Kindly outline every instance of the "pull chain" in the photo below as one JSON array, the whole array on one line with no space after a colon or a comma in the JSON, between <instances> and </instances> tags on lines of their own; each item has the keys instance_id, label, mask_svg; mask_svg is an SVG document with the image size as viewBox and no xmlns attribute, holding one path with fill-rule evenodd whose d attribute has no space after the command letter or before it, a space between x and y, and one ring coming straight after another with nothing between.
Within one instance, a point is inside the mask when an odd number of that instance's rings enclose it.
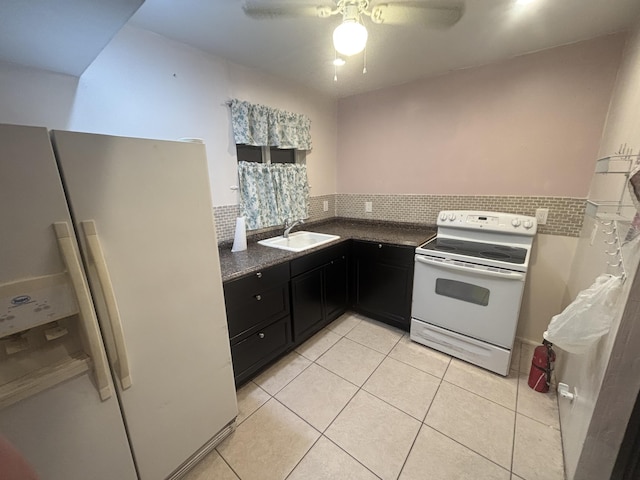
<instances>
[{"instance_id":1,"label":"pull chain","mask_svg":"<svg viewBox=\"0 0 640 480\"><path fill-rule=\"evenodd\" d=\"M366 53L367 51L366 46L365 46L363 58L363 69L362 73L365 74L367 73L366 60Z\"/></svg>"}]
</instances>

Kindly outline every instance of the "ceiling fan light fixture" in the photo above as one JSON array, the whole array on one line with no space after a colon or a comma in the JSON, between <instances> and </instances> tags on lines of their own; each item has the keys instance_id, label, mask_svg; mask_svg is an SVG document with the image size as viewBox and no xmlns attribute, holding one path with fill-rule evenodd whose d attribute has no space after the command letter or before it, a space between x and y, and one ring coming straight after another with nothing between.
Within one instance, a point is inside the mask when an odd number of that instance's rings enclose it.
<instances>
[{"instance_id":1,"label":"ceiling fan light fixture","mask_svg":"<svg viewBox=\"0 0 640 480\"><path fill-rule=\"evenodd\" d=\"M364 25L363 25L354 19L346 19L333 31L333 41L335 50L341 54L346 56L350 56L359 53L363 51L367 43L368 33Z\"/></svg>"}]
</instances>

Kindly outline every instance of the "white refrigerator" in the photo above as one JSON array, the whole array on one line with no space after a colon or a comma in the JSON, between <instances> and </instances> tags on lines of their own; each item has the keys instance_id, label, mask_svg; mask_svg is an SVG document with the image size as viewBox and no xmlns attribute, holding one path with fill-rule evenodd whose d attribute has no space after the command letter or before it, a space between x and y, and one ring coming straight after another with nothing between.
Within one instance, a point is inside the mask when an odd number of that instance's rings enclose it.
<instances>
[{"instance_id":1,"label":"white refrigerator","mask_svg":"<svg viewBox=\"0 0 640 480\"><path fill-rule=\"evenodd\" d=\"M117 137L0 124L0 426L0 431L28 460L44 480L149 479L178 478L233 430L237 408L205 151L203 144Z\"/></svg>"}]
</instances>

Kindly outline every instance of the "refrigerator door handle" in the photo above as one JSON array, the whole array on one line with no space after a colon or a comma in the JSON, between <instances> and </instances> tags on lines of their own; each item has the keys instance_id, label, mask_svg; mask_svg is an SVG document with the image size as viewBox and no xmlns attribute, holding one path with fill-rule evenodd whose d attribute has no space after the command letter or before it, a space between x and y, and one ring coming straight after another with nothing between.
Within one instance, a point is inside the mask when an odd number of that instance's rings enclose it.
<instances>
[{"instance_id":1,"label":"refrigerator door handle","mask_svg":"<svg viewBox=\"0 0 640 480\"><path fill-rule=\"evenodd\" d=\"M132 382L122 324L112 284L94 220L80 222L82 227L90 255L95 265L99 283L103 294L108 316L108 320L112 331L116 352L118 358L119 376L123 391L132 386Z\"/></svg>"},{"instance_id":2,"label":"refrigerator door handle","mask_svg":"<svg viewBox=\"0 0 640 480\"><path fill-rule=\"evenodd\" d=\"M112 396L111 388L109 382L109 366L101 345L101 338L89 291L83 274L79 259L79 255L74 242L67 222L57 222L53 225L61 255L65 264L77 299L81 320L87 339L88 346L94 369L94 372L100 398L104 401Z\"/></svg>"}]
</instances>

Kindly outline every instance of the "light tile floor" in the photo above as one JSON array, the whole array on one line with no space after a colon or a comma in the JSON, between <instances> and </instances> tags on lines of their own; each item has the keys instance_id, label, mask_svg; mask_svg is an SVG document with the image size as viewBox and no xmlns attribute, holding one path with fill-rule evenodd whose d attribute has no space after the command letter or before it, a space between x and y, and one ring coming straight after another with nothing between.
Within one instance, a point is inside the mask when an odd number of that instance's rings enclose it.
<instances>
[{"instance_id":1,"label":"light tile floor","mask_svg":"<svg viewBox=\"0 0 640 480\"><path fill-rule=\"evenodd\" d=\"M564 475L556 393L540 394L526 385L533 347L516 345L509 376L505 378L412 342L404 332L349 312L337 320L239 390L237 429L186 476L187 480L360 480L426 480L562 480Z\"/></svg>"}]
</instances>

